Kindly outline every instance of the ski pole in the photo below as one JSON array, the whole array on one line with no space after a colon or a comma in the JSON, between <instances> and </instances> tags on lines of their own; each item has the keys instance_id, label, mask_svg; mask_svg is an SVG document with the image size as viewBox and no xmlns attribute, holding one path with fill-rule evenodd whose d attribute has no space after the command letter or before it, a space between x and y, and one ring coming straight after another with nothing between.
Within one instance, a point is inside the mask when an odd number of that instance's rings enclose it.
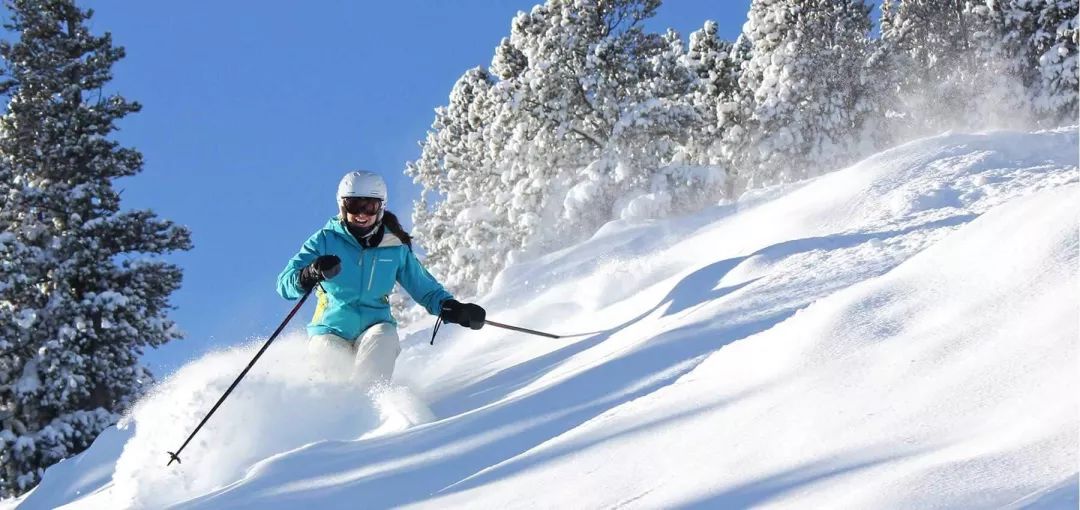
<instances>
[{"instance_id":1,"label":"ski pole","mask_svg":"<svg viewBox=\"0 0 1080 510\"><path fill-rule=\"evenodd\" d=\"M484 324L515 331L556 339L563 338L566 337L520 327L503 324L489 320L485 320Z\"/></svg>"},{"instance_id":2,"label":"ski pole","mask_svg":"<svg viewBox=\"0 0 1080 510\"><path fill-rule=\"evenodd\" d=\"M485 319L484 324L506 329L549 338L558 339L565 338L569 336L582 336L580 335L557 335L529 329L516 326L508 325ZM434 341L442 323L444 322L441 314L436 321L433 330L430 344L434 346Z\"/></svg>"},{"instance_id":3,"label":"ski pole","mask_svg":"<svg viewBox=\"0 0 1080 510\"><path fill-rule=\"evenodd\" d=\"M295 306L269 338L247 366L220 398L176 452L167 452L170 457L167 467L173 462L181 463L179 455L233 390L275 339L301 307L311 293L314 288L307 290Z\"/></svg>"}]
</instances>

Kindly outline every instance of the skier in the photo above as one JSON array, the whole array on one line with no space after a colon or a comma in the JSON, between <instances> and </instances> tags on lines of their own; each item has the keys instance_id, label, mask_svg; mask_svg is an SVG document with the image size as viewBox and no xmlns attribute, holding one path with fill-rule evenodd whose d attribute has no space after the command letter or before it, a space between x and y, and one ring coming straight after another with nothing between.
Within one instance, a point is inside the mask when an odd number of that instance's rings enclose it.
<instances>
[{"instance_id":1,"label":"skier","mask_svg":"<svg viewBox=\"0 0 1080 510\"><path fill-rule=\"evenodd\" d=\"M484 325L486 313L480 305L459 302L422 266L412 251L411 236L403 230L397 217L386 209L387 187L382 177L372 172L356 171L346 174L340 181L337 191L338 214L307 240L278 277L277 290L282 297L293 301L314 288L317 296L317 306L308 328L310 350L339 352L352 358L353 377L364 383L389 382L400 347L395 321L391 314L389 296L396 281L431 314L440 316L443 321L479 330Z\"/></svg>"}]
</instances>

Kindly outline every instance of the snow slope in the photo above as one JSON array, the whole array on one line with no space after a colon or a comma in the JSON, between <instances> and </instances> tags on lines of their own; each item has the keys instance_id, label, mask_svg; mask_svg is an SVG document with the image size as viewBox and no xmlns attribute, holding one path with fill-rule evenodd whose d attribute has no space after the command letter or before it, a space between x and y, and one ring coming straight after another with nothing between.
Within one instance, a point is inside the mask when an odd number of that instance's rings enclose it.
<instances>
[{"instance_id":1,"label":"snow slope","mask_svg":"<svg viewBox=\"0 0 1080 510\"><path fill-rule=\"evenodd\" d=\"M122 428L104 435L85 454L56 465L18 508L141 508L624 507L742 507L763 505L797 508L1077 507L1078 351L1080 316L1077 273L1080 214L1076 127L1035 133L949 134L909 143L812 181L764 190L689 217L642 224L612 223L587 242L505 270L484 303L492 320L576 336L552 341L488 327L476 332L450 326L429 346L430 328L406 332L396 387L363 394L338 377L332 360L309 359L298 333L276 343L183 455L184 464L165 468L165 451L174 449L259 346L212 354L181 369L135 409Z\"/></svg>"}]
</instances>

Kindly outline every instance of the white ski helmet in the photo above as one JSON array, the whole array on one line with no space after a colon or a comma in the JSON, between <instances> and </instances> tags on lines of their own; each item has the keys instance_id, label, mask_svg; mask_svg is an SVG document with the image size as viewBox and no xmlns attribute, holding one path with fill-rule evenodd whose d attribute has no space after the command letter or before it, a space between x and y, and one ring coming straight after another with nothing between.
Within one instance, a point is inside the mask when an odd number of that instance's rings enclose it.
<instances>
[{"instance_id":1,"label":"white ski helmet","mask_svg":"<svg viewBox=\"0 0 1080 510\"><path fill-rule=\"evenodd\" d=\"M381 199L385 205L387 198L387 186L385 180L379 175L375 173L367 171L354 171L345 175L338 184L337 197L339 201L344 198L353 197L365 197Z\"/></svg>"}]
</instances>

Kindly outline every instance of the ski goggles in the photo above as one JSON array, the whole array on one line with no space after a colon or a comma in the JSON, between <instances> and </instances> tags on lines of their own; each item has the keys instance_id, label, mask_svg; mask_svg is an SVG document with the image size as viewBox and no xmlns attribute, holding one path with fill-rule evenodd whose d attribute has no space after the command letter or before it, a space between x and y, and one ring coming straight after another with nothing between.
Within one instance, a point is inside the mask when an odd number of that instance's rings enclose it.
<instances>
[{"instance_id":1,"label":"ski goggles","mask_svg":"<svg viewBox=\"0 0 1080 510\"><path fill-rule=\"evenodd\" d=\"M377 214L382 208L382 200L377 198L367 197L348 197L343 199L343 207L348 213L356 215L365 215L372 216Z\"/></svg>"}]
</instances>

